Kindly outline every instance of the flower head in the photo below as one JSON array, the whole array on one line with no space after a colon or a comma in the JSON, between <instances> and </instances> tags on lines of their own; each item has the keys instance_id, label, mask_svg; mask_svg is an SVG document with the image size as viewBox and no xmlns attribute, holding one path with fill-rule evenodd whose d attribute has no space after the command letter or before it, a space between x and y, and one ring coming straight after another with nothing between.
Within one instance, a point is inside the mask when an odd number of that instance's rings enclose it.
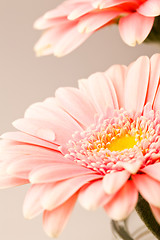
<instances>
[{"instance_id":1,"label":"flower head","mask_svg":"<svg viewBox=\"0 0 160 240\"><path fill-rule=\"evenodd\" d=\"M35 48L37 55L43 55L54 54L57 56L62 56L67 54L76 48L81 44L93 33L101 28L109 25L115 23L119 23L119 28L120 34L123 40L130 46L134 46L143 42L151 31L154 22L154 18L160 15L160 1L158 0L95 0L67 0L55 9L48 12L43 16L35 22L35 28L42 30L46 30L45 32L36 45Z\"/></svg>"},{"instance_id":2,"label":"flower head","mask_svg":"<svg viewBox=\"0 0 160 240\"><path fill-rule=\"evenodd\" d=\"M77 198L82 206L87 209L95 209L102 206L112 219L118 220L125 219L137 205L138 193L148 202L156 219L160 222L160 123L160 54L155 54L151 58L141 57L127 67L120 65L111 66L105 73L95 73L88 78L79 81L79 88L59 88L56 92L55 97L48 98L43 102L33 104L26 110L24 118L17 120L12 124L19 130L3 134L0 144L0 187L2 188L31 183L31 187L25 199L23 208L24 216L31 219L43 211L43 218L44 228L49 236L56 236L62 231L75 204Z\"/></svg>"}]
</instances>

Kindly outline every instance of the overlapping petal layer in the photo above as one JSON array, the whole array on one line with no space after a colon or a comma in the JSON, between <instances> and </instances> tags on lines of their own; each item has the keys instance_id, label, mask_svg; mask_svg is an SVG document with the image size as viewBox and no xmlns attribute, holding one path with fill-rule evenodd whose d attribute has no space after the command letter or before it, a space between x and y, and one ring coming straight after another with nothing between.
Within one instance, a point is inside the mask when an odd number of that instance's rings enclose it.
<instances>
[{"instance_id":1,"label":"overlapping petal layer","mask_svg":"<svg viewBox=\"0 0 160 240\"><path fill-rule=\"evenodd\" d=\"M155 54L151 58L141 57L127 67L119 65L112 66L105 73L95 73L88 78L79 81L79 88L61 88L56 91L55 98L49 98L42 102L31 105L25 113L24 118L16 120L13 124L19 131L2 134L0 144L0 188L10 187L30 183L31 187L24 202L23 212L26 218L32 218L43 212L44 227L49 236L57 236L63 229L77 199L84 208L89 209L104 208L111 218L118 220L126 218L136 206L139 192L150 205L155 218L159 221L160 217L160 202L159 198L160 190L160 107L159 103L160 83L160 54Z\"/></svg>"},{"instance_id":2,"label":"overlapping petal layer","mask_svg":"<svg viewBox=\"0 0 160 240\"><path fill-rule=\"evenodd\" d=\"M131 46L134 46L143 42L151 31L155 17L160 15L160 1L158 0L95 0L87 0L83 1L79 0L74 1L70 0L66 0L56 8L48 12L36 21L34 25L36 29L46 30L35 46L35 50L38 56L43 55L53 54L57 56L63 56L71 52L86 40L93 33L101 28L115 23L119 23L119 28L120 34L125 43Z\"/></svg>"}]
</instances>

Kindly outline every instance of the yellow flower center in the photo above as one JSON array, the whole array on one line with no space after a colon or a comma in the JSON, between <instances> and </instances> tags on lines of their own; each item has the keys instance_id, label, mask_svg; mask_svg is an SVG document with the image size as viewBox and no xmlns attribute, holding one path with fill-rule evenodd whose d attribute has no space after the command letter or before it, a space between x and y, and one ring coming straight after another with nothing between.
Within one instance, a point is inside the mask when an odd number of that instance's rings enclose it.
<instances>
[{"instance_id":1,"label":"yellow flower center","mask_svg":"<svg viewBox=\"0 0 160 240\"><path fill-rule=\"evenodd\" d=\"M127 134L124 136L120 136L122 137L115 136L115 138L108 144L107 148L111 151L124 151L122 150L133 148L136 144L137 143L134 136L131 136Z\"/></svg>"}]
</instances>

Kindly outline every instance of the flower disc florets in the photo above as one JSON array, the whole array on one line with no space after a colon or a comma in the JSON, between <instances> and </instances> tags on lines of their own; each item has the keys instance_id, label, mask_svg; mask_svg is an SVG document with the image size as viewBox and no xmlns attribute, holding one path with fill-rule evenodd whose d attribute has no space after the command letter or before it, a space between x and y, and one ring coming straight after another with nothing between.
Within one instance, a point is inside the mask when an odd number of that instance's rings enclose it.
<instances>
[{"instance_id":1,"label":"flower disc florets","mask_svg":"<svg viewBox=\"0 0 160 240\"><path fill-rule=\"evenodd\" d=\"M67 153L66 157L72 156L76 162L84 166L104 175L107 173L124 170L129 168L130 164L138 166L135 168L142 168L147 165L155 163L159 157L160 135L160 112L151 110L147 114L147 116L138 114L128 113L123 109L111 111L109 112L112 113L112 117L103 117L99 118L97 122L82 132L78 132L73 135L73 139L67 144L69 155Z\"/></svg>"}]
</instances>

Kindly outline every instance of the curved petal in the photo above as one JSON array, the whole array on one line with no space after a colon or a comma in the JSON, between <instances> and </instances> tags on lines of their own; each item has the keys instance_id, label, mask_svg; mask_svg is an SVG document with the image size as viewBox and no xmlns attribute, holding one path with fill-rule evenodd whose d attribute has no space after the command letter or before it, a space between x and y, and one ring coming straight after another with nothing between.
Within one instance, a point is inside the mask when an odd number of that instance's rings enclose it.
<instances>
[{"instance_id":1,"label":"curved petal","mask_svg":"<svg viewBox=\"0 0 160 240\"><path fill-rule=\"evenodd\" d=\"M55 209L51 211L44 211L43 220L43 224L45 232L51 237L58 237L59 235L63 230L65 226L72 211L77 199L77 194L74 194L73 196L60 206Z\"/></svg>"},{"instance_id":2,"label":"curved petal","mask_svg":"<svg viewBox=\"0 0 160 240\"><path fill-rule=\"evenodd\" d=\"M10 176L1 177L0 175L0 189L5 189L11 187L23 185L28 183L30 182L26 179L23 179Z\"/></svg>"},{"instance_id":3,"label":"curved petal","mask_svg":"<svg viewBox=\"0 0 160 240\"><path fill-rule=\"evenodd\" d=\"M119 12L115 11L100 11L94 12L94 11L89 13L85 16L81 18L77 26L79 32L84 33L93 32L115 18L119 15Z\"/></svg>"},{"instance_id":4,"label":"curved petal","mask_svg":"<svg viewBox=\"0 0 160 240\"><path fill-rule=\"evenodd\" d=\"M102 180L98 180L93 182L88 184L88 185L81 189L79 193L79 197L78 199L80 203L85 209L90 210L94 210L98 208L99 206L103 206L105 204L109 201L111 200L112 196L105 193L102 185Z\"/></svg>"},{"instance_id":5,"label":"curved petal","mask_svg":"<svg viewBox=\"0 0 160 240\"><path fill-rule=\"evenodd\" d=\"M86 126L87 126L93 123L94 119L94 116L96 112L93 105L92 105L87 96L86 96L79 90L75 88L71 88L68 87L64 88L59 88L56 92L56 99L60 106L74 118L83 125Z\"/></svg>"},{"instance_id":6,"label":"curved petal","mask_svg":"<svg viewBox=\"0 0 160 240\"><path fill-rule=\"evenodd\" d=\"M114 65L108 69L105 73L106 76L110 78L112 82L117 96L119 107L119 108L124 107L124 88L125 78L127 67L122 65Z\"/></svg>"},{"instance_id":7,"label":"curved petal","mask_svg":"<svg viewBox=\"0 0 160 240\"><path fill-rule=\"evenodd\" d=\"M154 17L146 17L136 12L121 18L119 22L119 28L120 34L124 42L128 44L130 46L134 46L137 44L135 43L141 44L146 38L150 32L152 28L154 21Z\"/></svg>"},{"instance_id":8,"label":"curved petal","mask_svg":"<svg viewBox=\"0 0 160 240\"><path fill-rule=\"evenodd\" d=\"M103 176L95 174L90 174L88 175L80 176L62 181L48 185L47 186L42 198L41 202L43 207L48 210L51 210L57 207L62 204L69 198L73 195L83 186L90 181L94 180L99 179Z\"/></svg>"},{"instance_id":9,"label":"curved petal","mask_svg":"<svg viewBox=\"0 0 160 240\"><path fill-rule=\"evenodd\" d=\"M39 185L32 185L30 189L28 191L25 197L24 203L23 206L23 214L25 218L30 219L34 218L35 217L43 211L43 209L41 205L40 199L43 193L44 187L46 186L42 185L38 184Z\"/></svg>"},{"instance_id":10,"label":"curved petal","mask_svg":"<svg viewBox=\"0 0 160 240\"><path fill-rule=\"evenodd\" d=\"M53 143L47 142L41 139L30 135L22 132L18 132L19 131L15 132L9 132L5 133L0 136L1 138L6 139L13 140L18 142L30 144L39 146L55 150L58 150L58 145L56 145Z\"/></svg>"},{"instance_id":11,"label":"curved petal","mask_svg":"<svg viewBox=\"0 0 160 240\"><path fill-rule=\"evenodd\" d=\"M160 14L160 1L158 0L148 0L146 1L142 4L141 4L137 10L137 12L138 12L143 15L146 16L150 17L159 16Z\"/></svg>"},{"instance_id":12,"label":"curved petal","mask_svg":"<svg viewBox=\"0 0 160 240\"><path fill-rule=\"evenodd\" d=\"M160 208L156 207L152 205L150 205L152 212L157 222L160 224Z\"/></svg>"},{"instance_id":13,"label":"curved petal","mask_svg":"<svg viewBox=\"0 0 160 240\"><path fill-rule=\"evenodd\" d=\"M154 110L160 110L160 86L159 86L157 91L156 94L153 106Z\"/></svg>"},{"instance_id":14,"label":"curved petal","mask_svg":"<svg viewBox=\"0 0 160 240\"><path fill-rule=\"evenodd\" d=\"M114 220L121 220L126 219L133 210L135 208L138 198L138 193L132 181L129 180L115 195L111 201L107 204L104 207L104 208L110 217Z\"/></svg>"},{"instance_id":15,"label":"curved petal","mask_svg":"<svg viewBox=\"0 0 160 240\"><path fill-rule=\"evenodd\" d=\"M59 163L61 164L55 163L57 164L51 163L53 164L45 164L45 166L36 165L40 167L38 167L32 170L29 175L29 179L32 184L39 183L46 183L53 182L80 176L94 173L92 170L88 169L77 164L71 164Z\"/></svg>"},{"instance_id":16,"label":"curved petal","mask_svg":"<svg viewBox=\"0 0 160 240\"><path fill-rule=\"evenodd\" d=\"M151 57L150 62L150 75L148 89L146 101L146 103L149 102L152 104L153 104L154 99L156 95L157 89L159 85L160 73L160 56L159 54L155 54Z\"/></svg>"},{"instance_id":17,"label":"curved petal","mask_svg":"<svg viewBox=\"0 0 160 240\"><path fill-rule=\"evenodd\" d=\"M141 169L141 171L145 173L151 177L158 181L160 181L160 163L154 163L154 164L146 166L145 168Z\"/></svg>"},{"instance_id":18,"label":"curved petal","mask_svg":"<svg viewBox=\"0 0 160 240\"><path fill-rule=\"evenodd\" d=\"M106 77L104 73L96 73L92 75L87 79L88 80L83 79L79 81L79 86L81 91L85 92L85 94L88 94L98 113L105 113L108 106L109 107L118 108L118 103L116 93L113 84L110 79Z\"/></svg>"},{"instance_id":19,"label":"curved petal","mask_svg":"<svg viewBox=\"0 0 160 240\"><path fill-rule=\"evenodd\" d=\"M140 57L133 63L128 67L125 84L125 109L129 111L140 112L142 112L144 106L147 90L149 78L150 63L148 57Z\"/></svg>"},{"instance_id":20,"label":"curved petal","mask_svg":"<svg viewBox=\"0 0 160 240\"><path fill-rule=\"evenodd\" d=\"M103 187L106 193L109 194L113 194L117 192L126 182L130 176L130 173L124 170L122 171L106 174L103 179Z\"/></svg>"},{"instance_id":21,"label":"curved petal","mask_svg":"<svg viewBox=\"0 0 160 240\"><path fill-rule=\"evenodd\" d=\"M134 182L136 186L143 198L151 204L157 207L160 207L160 183L152 178L145 174L137 174L132 176Z\"/></svg>"}]
</instances>

